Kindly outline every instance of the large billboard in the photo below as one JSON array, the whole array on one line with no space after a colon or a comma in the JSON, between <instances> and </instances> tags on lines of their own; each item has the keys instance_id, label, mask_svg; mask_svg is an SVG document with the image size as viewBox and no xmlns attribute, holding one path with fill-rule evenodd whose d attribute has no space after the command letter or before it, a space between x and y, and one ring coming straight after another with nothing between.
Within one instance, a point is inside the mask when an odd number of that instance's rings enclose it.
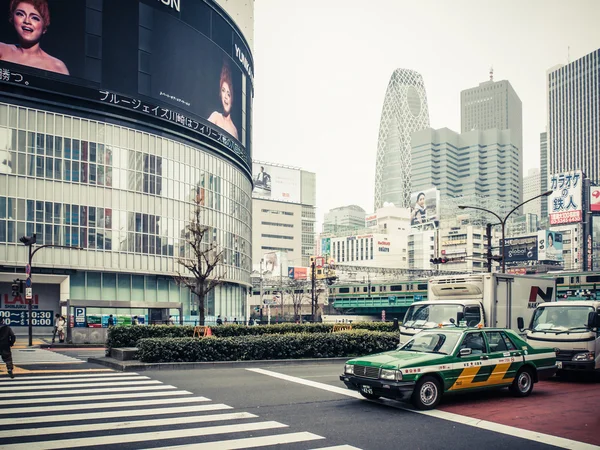
<instances>
[{"instance_id":1,"label":"large billboard","mask_svg":"<svg viewBox=\"0 0 600 450\"><path fill-rule=\"evenodd\" d=\"M589 197L590 201L590 211L595 212L600 212L600 187L596 186L591 186L590 189Z\"/></svg>"},{"instance_id":2,"label":"large billboard","mask_svg":"<svg viewBox=\"0 0 600 450\"><path fill-rule=\"evenodd\" d=\"M505 239L504 254L506 263L516 263L526 261L538 261L538 249L537 236L527 236L525 237Z\"/></svg>"},{"instance_id":3,"label":"large billboard","mask_svg":"<svg viewBox=\"0 0 600 450\"><path fill-rule=\"evenodd\" d=\"M265 252L259 261L253 261L253 271L257 272L264 278L282 277L286 275L288 268L288 261L287 252L277 251L272 251L270 252Z\"/></svg>"},{"instance_id":4,"label":"large billboard","mask_svg":"<svg viewBox=\"0 0 600 450\"><path fill-rule=\"evenodd\" d=\"M253 170L253 179L254 183L253 192L254 197L278 201L284 201L294 203L301 203L301 170L273 165L267 163L253 162L252 166Z\"/></svg>"},{"instance_id":5,"label":"large billboard","mask_svg":"<svg viewBox=\"0 0 600 450\"><path fill-rule=\"evenodd\" d=\"M538 232L538 261L550 261L563 262L563 244L562 233L548 230L542 230Z\"/></svg>"},{"instance_id":6,"label":"large billboard","mask_svg":"<svg viewBox=\"0 0 600 450\"><path fill-rule=\"evenodd\" d=\"M435 188L431 188L426 190L412 193L410 198L411 210L411 226L416 227L427 228L436 227L439 222L440 200L440 192Z\"/></svg>"},{"instance_id":7,"label":"large billboard","mask_svg":"<svg viewBox=\"0 0 600 450\"><path fill-rule=\"evenodd\" d=\"M582 218L582 196L583 176L580 170L579 171L567 172L550 175L548 185L553 192L548 198L548 211L551 225L555 225L581 222Z\"/></svg>"},{"instance_id":8,"label":"large billboard","mask_svg":"<svg viewBox=\"0 0 600 450\"><path fill-rule=\"evenodd\" d=\"M250 157L247 145L249 141L253 70L249 50L232 26L215 10L203 1L181 0L169 2L152 0L86 1L60 0L32 0L20 1L0 0L0 81L5 84L3 88L19 95L119 114L185 131L187 135L217 142L226 147L249 166Z\"/></svg>"}]
</instances>

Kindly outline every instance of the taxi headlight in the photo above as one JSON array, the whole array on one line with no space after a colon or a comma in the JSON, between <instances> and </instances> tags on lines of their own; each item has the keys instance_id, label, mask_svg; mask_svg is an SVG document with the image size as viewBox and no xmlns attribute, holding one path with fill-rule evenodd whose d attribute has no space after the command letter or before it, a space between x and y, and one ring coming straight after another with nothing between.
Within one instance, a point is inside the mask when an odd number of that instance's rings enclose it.
<instances>
[{"instance_id":1,"label":"taxi headlight","mask_svg":"<svg viewBox=\"0 0 600 450\"><path fill-rule=\"evenodd\" d=\"M382 369L380 374L380 378L384 380L397 381L401 381L402 379L402 372L399 370L394 370Z\"/></svg>"},{"instance_id":2,"label":"taxi headlight","mask_svg":"<svg viewBox=\"0 0 600 450\"><path fill-rule=\"evenodd\" d=\"M354 366L355 365L347 364L345 366L345 373L348 374L354 374Z\"/></svg>"},{"instance_id":3,"label":"taxi headlight","mask_svg":"<svg viewBox=\"0 0 600 450\"><path fill-rule=\"evenodd\" d=\"M573 356L572 360L575 361L593 361L595 358L595 352L583 352L577 354Z\"/></svg>"}]
</instances>

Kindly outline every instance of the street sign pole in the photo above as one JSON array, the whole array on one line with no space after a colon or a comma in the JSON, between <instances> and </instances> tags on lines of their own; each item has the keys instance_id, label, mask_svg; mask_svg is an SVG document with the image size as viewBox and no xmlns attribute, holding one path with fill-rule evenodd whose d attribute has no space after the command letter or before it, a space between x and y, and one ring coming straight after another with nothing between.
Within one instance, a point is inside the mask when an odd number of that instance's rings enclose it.
<instances>
[{"instance_id":1,"label":"street sign pole","mask_svg":"<svg viewBox=\"0 0 600 450\"><path fill-rule=\"evenodd\" d=\"M33 309L32 306L33 303L32 288L28 287L30 297L28 300L26 294L26 299L28 303L28 310L29 314L28 321L28 331L29 347L33 346L33 339L32 316ZM28 248L29 254L28 264L26 268L27 276L27 284L31 287L31 272L32 254L33 246L29 244Z\"/></svg>"}]
</instances>

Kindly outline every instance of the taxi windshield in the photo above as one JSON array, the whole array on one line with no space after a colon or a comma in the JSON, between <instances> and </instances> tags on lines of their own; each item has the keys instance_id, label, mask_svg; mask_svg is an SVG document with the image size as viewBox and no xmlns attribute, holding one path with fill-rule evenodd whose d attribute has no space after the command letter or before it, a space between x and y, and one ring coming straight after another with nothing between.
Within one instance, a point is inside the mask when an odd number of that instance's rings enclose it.
<instances>
[{"instance_id":1,"label":"taxi windshield","mask_svg":"<svg viewBox=\"0 0 600 450\"><path fill-rule=\"evenodd\" d=\"M450 354L456 345L461 335L460 333L453 333L441 331L424 331L419 333L398 350L402 351L413 351L433 353Z\"/></svg>"},{"instance_id":2,"label":"taxi windshield","mask_svg":"<svg viewBox=\"0 0 600 450\"><path fill-rule=\"evenodd\" d=\"M531 328L535 331L560 331L579 328L586 328L588 315L590 311L594 311L593 307L583 306L566 305L564 306L538 307L533 316Z\"/></svg>"}]
</instances>

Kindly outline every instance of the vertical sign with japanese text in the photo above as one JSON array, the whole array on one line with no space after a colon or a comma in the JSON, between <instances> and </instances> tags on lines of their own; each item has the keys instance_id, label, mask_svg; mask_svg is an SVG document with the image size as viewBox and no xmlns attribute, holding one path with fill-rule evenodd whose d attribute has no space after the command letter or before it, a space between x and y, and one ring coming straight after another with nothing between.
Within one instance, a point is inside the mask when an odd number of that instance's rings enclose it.
<instances>
[{"instance_id":1,"label":"vertical sign with japanese text","mask_svg":"<svg viewBox=\"0 0 600 450\"><path fill-rule=\"evenodd\" d=\"M583 176L581 171L572 171L549 175L548 187L554 192L548 197L548 211L551 225L556 225L581 222L582 218L582 198Z\"/></svg>"}]
</instances>

